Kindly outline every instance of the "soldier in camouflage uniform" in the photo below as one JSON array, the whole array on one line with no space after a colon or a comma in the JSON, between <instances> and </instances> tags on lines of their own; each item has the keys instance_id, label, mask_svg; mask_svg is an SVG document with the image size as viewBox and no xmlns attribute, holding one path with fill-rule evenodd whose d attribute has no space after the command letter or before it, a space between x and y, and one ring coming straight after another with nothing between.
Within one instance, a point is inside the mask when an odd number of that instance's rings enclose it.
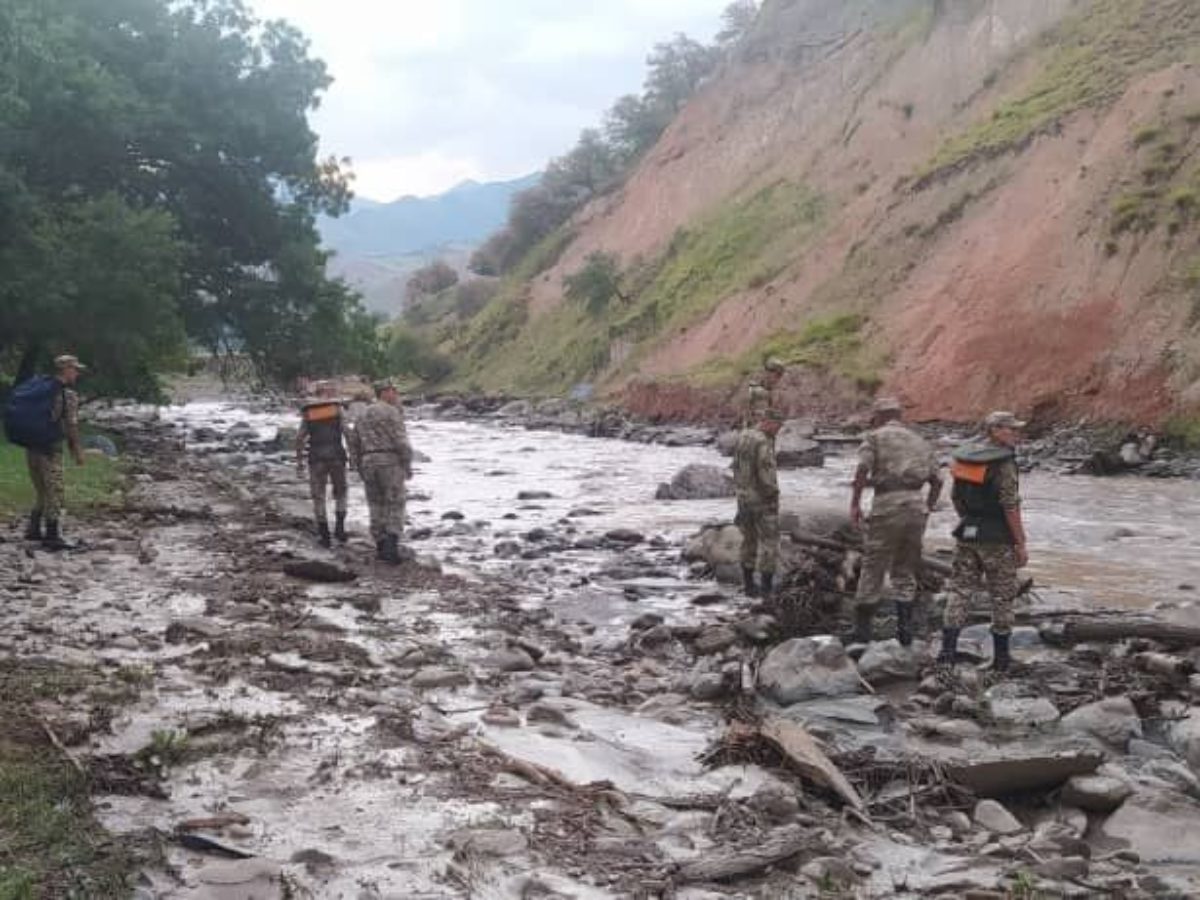
<instances>
[{"instance_id":1,"label":"soldier in camouflage uniform","mask_svg":"<svg viewBox=\"0 0 1200 900\"><path fill-rule=\"evenodd\" d=\"M783 419L775 410L766 410L756 427L747 428L742 431L735 447L733 464L738 508L736 522L743 535L741 559L745 594L752 597L760 595L754 578L756 569L761 573L763 595L770 596L773 590L773 580L777 565L779 533L779 492L774 444L774 439Z\"/></svg>"},{"instance_id":2,"label":"soldier in camouflage uniform","mask_svg":"<svg viewBox=\"0 0 1200 900\"><path fill-rule=\"evenodd\" d=\"M405 478L412 478L412 451L407 436L397 388L392 383L384 382L376 386L377 400L359 415L350 438L351 455L363 480L370 514L370 528L380 560L393 563L399 563L398 541L403 532L405 517Z\"/></svg>"},{"instance_id":3,"label":"soldier in camouflage uniform","mask_svg":"<svg viewBox=\"0 0 1200 900\"><path fill-rule=\"evenodd\" d=\"M993 670L999 673L1007 671L1011 662L1009 640L1014 621L1013 604L1019 593L1017 570L1029 562L1022 517L1015 449L1025 424L1008 412L992 412L983 423L987 440L955 450L952 473L954 478L953 501L961 521L953 533L957 541L948 601L944 613L943 641L939 661L952 666L956 658L958 635L967 622L970 599L975 592L986 590L992 603Z\"/></svg>"},{"instance_id":4,"label":"soldier in camouflage uniform","mask_svg":"<svg viewBox=\"0 0 1200 900\"><path fill-rule=\"evenodd\" d=\"M348 494L347 465L342 404L334 398L334 387L328 382L318 382L315 386L316 398L304 403L301 412L301 424L297 433L296 446L297 467L302 474L307 458L310 491L320 543L327 548L332 544L327 512L327 486L332 484L335 503L335 525L333 536L342 544L349 538L345 528Z\"/></svg>"},{"instance_id":5,"label":"soldier in camouflage uniform","mask_svg":"<svg viewBox=\"0 0 1200 900\"><path fill-rule=\"evenodd\" d=\"M866 522L865 550L856 599L854 641L867 643L872 639L871 622L889 573L897 620L897 638L904 647L912 643L912 610L918 591L918 575L922 558L922 543L928 515L935 507L942 489L942 480L932 447L920 436L901 423L902 407L897 400L886 398L874 403L871 430L859 448L859 460L853 483L851 518L856 528L863 523L861 499L866 486L874 489L872 507ZM926 498L921 491L928 484L930 489Z\"/></svg>"},{"instance_id":6,"label":"soldier in camouflage uniform","mask_svg":"<svg viewBox=\"0 0 1200 900\"><path fill-rule=\"evenodd\" d=\"M63 445L61 440L47 449L26 449L28 469L35 493L35 506L31 512L25 537L29 540L40 540L47 549L58 551L68 547L61 534L61 516L65 503ZM66 443L76 464L80 466L85 464L78 424L78 396L73 387L86 367L73 355L61 355L55 359L56 379L62 386L51 410L52 419L61 424Z\"/></svg>"},{"instance_id":7,"label":"soldier in camouflage uniform","mask_svg":"<svg viewBox=\"0 0 1200 900\"><path fill-rule=\"evenodd\" d=\"M762 373L749 384L746 409L743 417L742 428L754 428L768 410L777 408L774 393L787 369L780 360L774 357L768 357L764 362Z\"/></svg>"}]
</instances>

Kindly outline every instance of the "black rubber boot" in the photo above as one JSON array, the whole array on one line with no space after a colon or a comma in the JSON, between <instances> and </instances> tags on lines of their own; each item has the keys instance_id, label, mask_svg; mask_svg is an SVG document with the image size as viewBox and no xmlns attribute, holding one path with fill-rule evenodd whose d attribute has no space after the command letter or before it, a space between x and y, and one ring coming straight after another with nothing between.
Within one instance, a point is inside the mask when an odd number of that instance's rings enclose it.
<instances>
[{"instance_id":1,"label":"black rubber boot","mask_svg":"<svg viewBox=\"0 0 1200 900\"><path fill-rule=\"evenodd\" d=\"M942 643L941 650L937 659L938 663L944 665L953 666L957 660L957 646L960 630L956 628L947 628L942 629Z\"/></svg>"},{"instance_id":2,"label":"black rubber boot","mask_svg":"<svg viewBox=\"0 0 1200 900\"><path fill-rule=\"evenodd\" d=\"M870 606L856 605L854 612L854 629L851 637L852 643L870 643L872 639L872 624L874 612L874 608Z\"/></svg>"},{"instance_id":3,"label":"black rubber boot","mask_svg":"<svg viewBox=\"0 0 1200 900\"><path fill-rule=\"evenodd\" d=\"M335 526L333 536L340 543L346 543L348 539L348 535L345 529L346 512L336 512Z\"/></svg>"},{"instance_id":4,"label":"black rubber boot","mask_svg":"<svg viewBox=\"0 0 1200 900\"><path fill-rule=\"evenodd\" d=\"M39 541L43 540L42 521L41 511L35 511L30 513L28 524L24 536L25 540L30 541Z\"/></svg>"},{"instance_id":5,"label":"black rubber boot","mask_svg":"<svg viewBox=\"0 0 1200 900\"><path fill-rule=\"evenodd\" d=\"M749 567L742 566L743 580L743 589L746 596L751 597L758 597L759 593L758 588L755 582L754 569Z\"/></svg>"},{"instance_id":6,"label":"black rubber boot","mask_svg":"<svg viewBox=\"0 0 1200 900\"><path fill-rule=\"evenodd\" d=\"M1004 674L1008 672L1011 666L1010 643L1010 634L999 634L992 632L994 654L990 670L998 674Z\"/></svg>"},{"instance_id":7,"label":"black rubber boot","mask_svg":"<svg viewBox=\"0 0 1200 900\"><path fill-rule=\"evenodd\" d=\"M47 520L45 524L45 531L42 541L42 546L47 550L55 552L69 549L70 546L61 536L59 524L58 520Z\"/></svg>"},{"instance_id":8,"label":"black rubber boot","mask_svg":"<svg viewBox=\"0 0 1200 900\"><path fill-rule=\"evenodd\" d=\"M324 520L318 520L317 525L318 540L321 546L327 548L331 547L331 537L328 522Z\"/></svg>"},{"instance_id":9,"label":"black rubber boot","mask_svg":"<svg viewBox=\"0 0 1200 900\"><path fill-rule=\"evenodd\" d=\"M386 534L377 544L377 555L380 560L392 564L398 564L400 561L398 545L398 536L391 534Z\"/></svg>"},{"instance_id":10,"label":"black rubber boot","mask_svg":"<svg viewBox=\"0 0 1200 900\"><path fill-rule=\"evenodd\" d=\"M766 572L761 574L761 596L765 598L771 598L774 594L774 573Z\"/></svg>"},{"instance_id":11,"label":"black rubber boot","mask_svg":"<svg viewBox=\"0 0 1200 900\"><path fill-rule=\"evenodd\" d=\"M907 647L911 646L913 639L912 625L913 613L913 606L911 602L904 602L896 601L896 637L901 646Z\"/></svg>"}]
</instances>

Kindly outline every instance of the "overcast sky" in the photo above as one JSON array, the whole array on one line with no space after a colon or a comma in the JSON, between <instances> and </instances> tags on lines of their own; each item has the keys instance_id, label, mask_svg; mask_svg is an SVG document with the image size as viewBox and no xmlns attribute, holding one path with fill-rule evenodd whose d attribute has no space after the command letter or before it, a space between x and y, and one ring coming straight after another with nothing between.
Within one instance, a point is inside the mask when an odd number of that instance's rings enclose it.
<instances>
[{"instance_id":1,"label":"overcast sky","mask_svg":"<svg viewBox=\"0 0 1200 900\"><path fill-rule=\"evenodd\" d=\"M495 180L528 174L570 147L581 129L596 124L616 96L641 89L645 57L654 43L680 31L707 42L718 29L720 14L730 0L246 0L261 18L286 18L310 36L314 54L326 62L335 80L314 120L324 152L352 157L358 195L378 200L440 192L465 179Z\"/></svg>"}]
</instances>

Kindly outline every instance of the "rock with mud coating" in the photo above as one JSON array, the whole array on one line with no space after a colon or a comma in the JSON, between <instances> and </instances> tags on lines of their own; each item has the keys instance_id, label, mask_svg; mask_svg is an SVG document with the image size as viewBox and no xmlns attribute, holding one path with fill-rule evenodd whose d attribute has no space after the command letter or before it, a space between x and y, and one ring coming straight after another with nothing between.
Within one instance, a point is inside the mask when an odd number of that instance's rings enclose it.
<instances>
[{"instance_id":1,"label":"rock with mud coating","mask_svg":"<svg viewBox=\"0 0 1200 900\"><path fill-rule=\"evenodd\" d=\"M812 422L805 420L789 420L784 423L775 439L776 461L779 468L784 469L811 467L820 467L824 465L824 451L821 445L812 439L815 429Z\"/></svg>"},{"instance_id":2,"label":"rock with mud coating","mask_svg":"<svg viewBox=\"0 0 1200 900\"><path fill-rule=\"evenodd\" d=\"M447 844L458 854L466 856L473 855L497 857L510 857L525 852L528 847L528 841L522 833L514 829L496 829L479 828L456 831L448 837Z\"/></svg>"},{"instance_id":3,"label":"rock with mud coating","mask_svg":"<svg viewBox=\"0 0 1200 900\"><path fill-rule=\"evenodd\" d=\"M500 407L494 414L498 418L527 418L533 413L533 406L529 401L521 400L514 400Z\"/></svg>"},{"instance_id":4,"label":"rock with mud coating","mask_svg":"<svg viewBox=\"0 0 1200 900\"><path fill-rule=\"evenodd\" d=\"M656 493L656 500L693 500L731 498L736 494L733 480L727 469L715 466L700 464L690 464L678 472L669 484L660 484Z\"/></svg>"},{"instance_id":5,"label":"rock with mud coating","mask_svg":"<svg viewBox=\"0 0 1200 900\"><path fill-rule=\"evenodd\" d=\"M780 533L799 537L812 536L844 541L855 547L862 536L852 529L847 504L835 504L823 501L800 501L787 503L780 511Z\"/></svg>"},{"instance_id":6,"label":"rock with mud coating","mask_svg":"<svg viewBox=\"0 0 1200 900\"><path fill-rule=\"evenodd\" d=\"M1186 760L1188 764L1195 772L1200 773L1200 707L1192 707L1187 716L1172 724L1167 730L1167 742L1172 749Z\"/></svg>"},{"instance_id":7,"label":"rock with mud coating","mask_svg":"<svg viewBox=\"0 0 1200 900\"><path fill-rule=\"evenodd\" d=\"M283 570L286 575L300 579L324 583L342 583L352 581L358 578L357 573L338 565L320 560L302 560L285 564Z\"/></svg>"},{"instance_id":8,"label":"rock with mud coating","mask_svg":"<svg viewBox=\"0 0 1200 900\"><path fill-rule=\"evenodd\" d=\"M864 680L874 686L897 681L917 679L922 658L926 655L926 646L921 642L909 647L902 647L897 640L893 639L886 641L878 641L870 643L858 662L857 667Z\"/></svg>"},{"instance_id":9,"label":"rock with mud coating","mask_svg":"<svg viewBox=\"0 0 1200 900\"><path fill-rule=\"evenodd\" d=\"M985 692L984 698L990 718L999 725L1023 728L1036 728L1058 721L1061 714L1051 701L1043 697L1029 697L1020 695L1019 686L1011 683L1002 683Z\"/></svg>"},{"instance_id":10,"label":"rock with mud coating","mask_svg":"<svg viewBox=\"0 0 1200 900\"><path fill-rule=\"evenodd\" d=\"M1024 830L1024 826L999 802L989 799L979 800L974 812L974 819L977 824L996 834L1003 835L1009 835L1016 834Z\"/></svg>"},{"instance_id":11,"label":"rock with mud coating","mask_svg":"<svg viewBox=\"0 0 1200 900\"><path fill-rule=\"evenodd\" d=\"M1060 799L1064 804L1092 812L1108 813L1118 809L1121 805L1133 792L1133 788L1125 781L1115 777L1098 775L1074 776L1063 787Z\"/></svg>"},{"instance_id":12,"label":"rock with mud coating","mask_svg":"<svg viewBox=\"0 0 1200 900\"><path fill-rule=\"evenodd\" d=\"M1168 862L1176 864L1200 864L1200 841L1195 838L1200 832L1200 803L1180 794L1163 791L1138 791L1104 822L1102 829L1104 837L1122 840L1146 862Z\"/></svg>"},{"instance_id":13,"label":"rock with mud coating","mask_svg":"<svg viewBox=\"0 0 1200 900\"><path fill-rule=\"evenodd\" d=\"M489 654L484 661L485 665L505 672L528 671L534 669L536 664L532 656L525 650L515 647L506 647Z\"/></svg>"},{"instance_id":14,"label":"rock with mud coating","mask_svg":"<svg viewBox=\"0 0 1200 900\"><path fill-rule=\"evenodd\" d=\"M738 632L733 628L726 625L715 625L704 629L694 641L695 652L699 655L710 655L722 652L738 643Z\"/></svg>"},{"instance_id":15,"label":"rock with mud coating","mask_svg":"<svg viewBox=\"0 0 1200 900\"><path fill-rule=\"evenodd\" d=\"M1124 750L1131 738L1139 738L1143 735L1141 721L1130 699L1126 696L1107 698L1078 708L1061 719L1064 730L1088 733L1113 746Z\"/></svg>"},{"instance_id":16,"label":"rock with mud coating","mask_svg":"<svg viewBox=\"0 0 1200 900\"><path fill-rule=\"evenodd\" d=\"M416 672L411 681L412 686L416 688L437 688L463 686L469 684L470 679L464 672L446 667L438 666L424 667Z\"/></svg>"},{"instance_id":17,"label":"rock with mud coating","mask_svg":"<svg viewBox=\"0 0 1200 900\"><path fill-rule=\"evenodd\" d=\"M534 501L554 499L554 494L548 491L534 490L523 490L517 493L517 501Z\"/></svg>"},{"instance_id":18,"label":"rock with mud coating","mask_svg":"<svg viewBox=\"0 0 1200 900\"><path fill-rule=\"evenodd\" d=\"M606 540L615 543L628 545L641 543L645 541L645 535L632 529L624 528L618 528L606 532L604 536Z\"/></svg>"},{"instance_id":19,"label":"rock with mud coating","mask_svg":"<svg viewBox=\"0 0 1200 900\"><path fill-rule=\"evenodd\" d=\"M761 665L758 676L759 690L777 703L787 705L821 697L839 697L858 693L861 688L861 681L854 663L847 655L841 641L832 637L796 638L774 647Z\"/></svg>"},{"instance_id":20,"label":"rock with mud coating","mask_svg":"<svg viewBox=\"0 0 1200 900\"><path fill-rule=\"evenodd\" d=\"M740 560L742 537L740 530L734 525L719 525L706 527L697 535L690 539L684 550L683 557L686 562L700 562L715 570L718 580L730 583L739 583L741 579Z\"/></svg>"}]
</instances>

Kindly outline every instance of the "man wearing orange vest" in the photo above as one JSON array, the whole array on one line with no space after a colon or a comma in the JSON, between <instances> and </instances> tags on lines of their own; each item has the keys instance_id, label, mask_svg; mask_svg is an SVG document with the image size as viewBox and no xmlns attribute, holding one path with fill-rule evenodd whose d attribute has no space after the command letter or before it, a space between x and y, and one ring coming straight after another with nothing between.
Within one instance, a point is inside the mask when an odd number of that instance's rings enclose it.
<instances>
[{"instance_id":1,"label":"man wearing orange vest","mask_svg":"<svg viewBox=\"0 0 1200 900\"><path fill-rule=\"evenodd\" d=\"M297 435L296 448L298 470L303 473L307 456L309 482L319 540L323 547L331 547L331 534L328 521L326 496L328 484L332 483L335 505L335 526L332 536L343 544L348 538L345 528L348 489L347 476L347 457L341 403L334 398L334 388L329 382L318 382L315 386L317 398L304 402L301 413L302 421Z\"/></svg>"},{"instance_id":2,"label":"man wearing orange vest","mask_svg":"<svg viewBox=\"0 0 1200 900\"><path fill-rule=\"evenodd\" d=\"M943 639L939 662L952 665L956 659L958 635L967 622L971 595L986 590L992 604L993 671L1003 675L1011 665L1009 641L1014 621L1013 604L1019 593L1017 571L1029 562L1021 509L1016 451L1025 423L1009 412L993 412L984 420L985 441L960 448L953 453L952 475L954 480L952 499L961 521L955 530L956 546L949 596L944 614Z\"/></svg>"}]
</instances>

